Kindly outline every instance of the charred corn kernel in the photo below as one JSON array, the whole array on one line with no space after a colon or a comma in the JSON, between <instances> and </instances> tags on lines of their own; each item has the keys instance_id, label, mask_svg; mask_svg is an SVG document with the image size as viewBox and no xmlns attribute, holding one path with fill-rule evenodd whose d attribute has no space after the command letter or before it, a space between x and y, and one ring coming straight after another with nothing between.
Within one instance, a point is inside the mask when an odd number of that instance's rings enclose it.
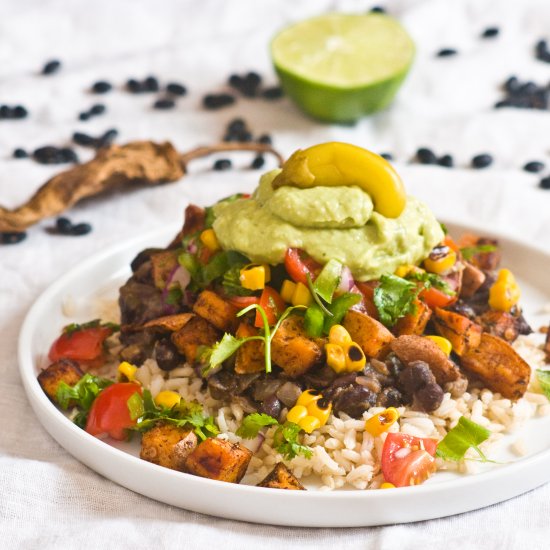
<instances>
[{"instance_id":1,"label":"charred corn kernel","mask_svg":"<svg viewBox=\"0 0 550 550\"><path fill-rule=\"evenodd\" d=\"M393 484L389 482L385 482L380 485L380 489L392 489L397 487Z\"/></svg>"},{"instance_id":2,"label":"charred corn kernel","mask_svg":"<svg viewBox=\"0 0 550 550\"><path fill-rule=\"evenodd\" d=\"M215 233L213 229L210 228L203 231L200 235L200 240L207 248L213 252L220 250L220 246L217 238Z\"/></svg>"},{"instance_id":3,"label":"charred corn kernel","mask_svg":"<svg viewBox=\"0 0 550 550\"><path fill-rule=\"evenodd\" d=\"M175 391L166 390L158 393L154 400L157 406L169 408L179 404L181 400L181 396Z\"/></svg>"},{"instance_id":4,"label":"charred corn kernel","mask_svg":"<svg viewBox=\"0 0 550 550\"><path fill-rule=\"evenodd\" d=\"M520 290L514 276L510 270L506 269L501 269L494 284L490 287L489 294L489 305L492 309L505 312L509 312L518 302L520 297Z\"/></svg>"},{"instance_id":5,"label":"charred corn kernel","mask_svg":"<svg viewBox=\"0 0 550 550\"><path fill-rule=\"evenodd\" d=\"M424 261L424 266L429 273L441 274L449 270L455 265L457 257L456 252L447 246L444 245L435 247L430 254Z\"/></svg>"},{"instance_id":6,"label":"charred corn kernel","mask_svg":"<svg viewBox=\"0 0 550 550\"><path fill-rule=\"evenodd\" d=\"M341 345L330 343L325 344L326 358L327 365L331 367L336 373L340 373L346 371L346 354L343 347Z\"/></svg>"},{"instance_id":7,"label":"charred corn kernel","mask_svg":"<svg viewBox=\"0 0 550 550\"><path fill-rule=\"evenodd\" d=\"M299 425L307 434L312 433L316 429L321 428L321 423L319 419L313 416L308 415L304 418L300 420Z\"/></svg>"},{"instance_id":8,"label":"charred corn kernel","mask_svg":"<svg viewBox=\"0 0 550 550\"><path fill-rule=\"evenodd\" d=\"M245 267L240 270L240 275L239 279L242 287L251 290L259 290L265 288L266 278L266 271L264 265L257 265L255 266L249 266Z\"/></svg>"},{"instance_id":9,"label":"charred corn kernel","mask_svg":"<svg viewBox=\"0 0 550 550\"><path fill-rule=\"evenodd\" d=\"M443 337L434 335L430 335L426 337L436 343L439 348L449 357L452 350L452 346L451 342L447 339Z\"/></svg>"},{"instance_id":10,"label":"charred corn kernel","mask_svg":"<svg viewBox=\"0 0 550 550\"><path fill-rule=\"evenodd\" d=\"M307 390L302 392L297 401L296 404L297 405L303 406L307 408L310 404L314 403L322 398L322 394L315 390Z\"/></svg>"},{"instance_id":11,"label":"charred corn kernel","mask_svg":"<svg viewBox=\"0 0 550 550\"><path fill-rule=\"evenodd\" d=\"M294 423L299 424L304 418L308 416L308 411L306 407L302 405L296 405L290 409L290 410L287 414L287 420Z\"/></svg>"},{"instance_id":12,"label":"charred corn kernel","mask_svg":"<svg viewBox=\"0 0 550 550\"><path fill-rule=\"evenodd\" d=\"M297 285L293 281L286 279L283 283L281 289L280 294L283 300L287 303L291 303Z\"/></svg>"},{"instance_id":13,"label":"charred corn kernel","mask_svg":"<svg viewBox=\"0 0 550 550\"><path fill-rule=\"evenodd\" d=\"M344 346L351 344L352 340L351 336L345 327L338 324L334 324L330 329L328 337L329 337L329 342L332 344L338 345L343 347Z\"/></svg>"},{"instance_id":14,"label":"charred corn kernel","mask_svg":"<svg viewBox=\"0 0 550 550\"><path fill-rule=\"evenodd\" d=\"M353 342L345 349L345 359L346 371L350 372L359 371L363 370L365 366L366 362L366 358L364 353L360 346L357 343Z\"/></svg>"},{"instance_id":15,"label":"charred corn kernel","mask_svg":"<svg viewBox=\"0 0 550 550\"><path fill-rule=\"evenodd\" d=\"M312 304L313 298L307 286L300 282L298 282L295 288L292 296L291 303L295 306L301 305L306 307Z\"/></svg>"},{"instance_id":16,"label":"charred corn kernel","mask_svg":"<svg viewBox=\"0 0 550 550\"><path fill-rule=\"evenodd\" d=\"M118 369L118 377L120 380L135 381L135 374L138 368L128 362L124 361L119 364Z\"/></svg>"},{"instance_id":17,"label":"charred corn kernel","mask_svg":"<svg viewBox=\"0 0 550 550\"><path fill-rule=\"evenodd\" d=\"M309 415L316 417L320 422L321 426L325 425L332 411L332 406L331 402L325 399L320 399L316 401L311 403L307 408Z\"/></svg>"},{"instance_id":18,"label":"charred corn kernel","mask_svg":"<svg viewBox=\"0 0 550 550\"><path fill-rule=\"evenodd\" d=\"M395 275L399 277L404 278L408 275L412 273L421 273L425 271L421 268L417 266L411 264L407 264L405 265L399 266L395 272Z\"/></svg>"},{"instance_id":19,"label":"charred corn kernel","mask_svg":"<svg viewBox=\"0 0 550 550\"><path fill-rule=\"evenodd\" d=\"M365 430L374 437L378 436L388 430L395 422L399 417L399 413L396 408L390 407L380 413L374 415L365 422Z\"/></svg>"}]
</instances>

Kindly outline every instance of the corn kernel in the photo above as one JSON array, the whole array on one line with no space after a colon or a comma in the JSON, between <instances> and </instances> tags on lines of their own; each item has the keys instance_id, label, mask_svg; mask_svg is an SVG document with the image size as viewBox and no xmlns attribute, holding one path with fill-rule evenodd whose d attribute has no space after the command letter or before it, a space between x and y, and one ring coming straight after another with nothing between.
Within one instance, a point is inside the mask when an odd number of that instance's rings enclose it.
<instances>
[{"instance_id":1,"label":"corn kernel","mask_svg":"<svg viewBox=\"0 0 550 550\"><path fill-rule=\"evenodd\" d=\"M352 340L351 336L345 327L338 324L334 324L330 329L328 337L329 337L329 342L332 344L338 345L343 347L347 345L351 344Z\"/></svg>"},{"instance_id":2,"label":"corn kernel","mask_svg":"<svg viewBox=\"0 0 550 550\"><path fill-rule=\"evenodd\" d=\"M156 405L167 408L171 408L179 404L181 400L181 396L175 391L166 390L158 393L154 400Z\"/></svg>"},{"instance_id":3,"label":"corn kernel","mask_svg":"<svg viewBox=\"0 0 550 550\"><path fill-rule=\"evenodd\" d=\"M245 267L240 270L240 275L239 279L242 287L251 290L259 290L265 288L266 278L266 273L264 265L256 265L258 266Z\"/></svg>"},{"instance_id":4,"label":"corn kernel","mask_svg":"<svg viewBox=\"0 0 550 550\"><path fill-rule=\"evenodd\" d=\"M308 416L308 411L306 407L302 405L296 405L291 408L287 414L287 421L295 423L299 425L302 419Z\"/></svg>"},{"instance_id":5,"label":"corn kernel","mask_svg":"<svg viewBox=\"0 0 550 550\"><path fill-rule=\"evenodd\" d=\"M380 485L380 489L392 489L397 487L393 484L389 482L385 482Z\"/></svg>"},{"instance_id":6,"label":"corn kernel","mask_svg":"<svg viewBox=\"0 0 550 550\"><path fill-rule=\"evenodd\" d=\"M309 415L300 420L299 425L307 434L312 433L316 429L321 428L321 423L319 419L314 416Z\"/></svg>"},{"instance_id":7,"label":"corn kernel","mask_svg":"<svg viewBox=\"0 0 550 550\"><path fill-rule=\"evenodd\" d=\"M494 284L490 287L489 294L489 305L492 309L505 312L509 312L518 302L520 297L520 290L514 276L510 270L506 269L501 269Z\"/></svg>"},{"instance_id":8,"label":"corn kernel","mask_svg":"<svg viewBox=\"0 0 550 550\"><path fill-rule=\"evenodd\" d=\"M310 404L315 402L322 398L321 393L315 390L307 390L302 392L297 401L295 405L300 405L307 408Z\"/></svg>"},{"instance_id":9,"label":"corn kernel","mask_svg":"<svg viewBox=\"0 0 550 550\"><path fill-rule=\"evenodd\" d=\"M408 275L412 273L421 273L425 271L421 268L417 266L410 264L406 264L398 267L395 272L395 275L399 277L404 278Z\"/></svg>"},{"instance_id":10,"label":"corn kernel","mask_svg":"<svg viewBox=\"0 0 550 550\"><path fill-rule=\"evenodd\" d=\"M445 246L434 249L437 251L431 253L429 257L424 260L424 265L427 271L436 274L441 274L449 270L455 265L457 257L456 252L448 247Z\"/></svg>"},{"instance_id":11,"label":"corn kernel","mask_svg":"<svg viewBox=\"0 0 550 550\"><path fill-rule=\"evenodd\" d=\"M200 237L201 242L211 251L214 252L220 250L220 246L217 238L215 233L213 229L209 228L201 232Z\"/></svg>"},{"instance_id":12,"label":"corn kernel","mask_svg":"<svg viewBox=\"0 0 550 550\"><path fill-rule=\"evenodd\" d=\"M359 371L363 370L366 364L366 358L364 353L360 346L357 343L353 342L345 349L345 367L346 371L350 372Z\"/></svg>"},{"instance_id":13,"label":"corn kernel","mask_svg":"<svg viewBox=\"0 0 550 550\"><path fill-rule=\"evenodd\" d=\"M124 361L119 364L118 369L118 376L120 380L135 381L135 374L138 368L128 362Z\"/></svg>"},{"instance_id":14,"label":"corn kernel","mask_svg":"<svg viewBox=\"0 0 550 550\"><path fill-rule=\"evenodd\" d=\"M342 346L336 344L328 343L325 345L326 357L326 361L328 366L332 368L335 372L340 373L346 371L346 355L344 350Z\"/></svg>"},{"instance_id":15,"label":"corn kernel","mask_svg":"<svg viewBox=\"0 0 550 550\"><path fill-rule=\"evenodd\" d=\"M385 410L369 418L365 423L365 430L374 437L376 437L385 432L394 424L399 417L399 412L394 407L390 407Z\"/></svg>"},{"instance_id":16,"label":"corn kernel","mask_svg":"<svg viewBox=\"0 0 550 550\"><path fill-rule=\"evenodd\" d=\"M312 402L307 406L307 410L308 414L317 418L320 422L321 426L325 425L329 418L332 411L332 404L330 401L323 399L319 399L319 400Z\"/></svg>"},{"instance_id":17,"label":"corn kernel","mask_svg":"<svg viewBox=\"0 0 550 550\"><path fill-rule=\"evenodd\" d=\"M291 303L293 295L297 285L293 281L286 279L283 283L281 289L280 294L283 300L287 303Z\"/></svg>"},{"instance_id":18,"label":"corn kernel","mask_svg":"<svg viewBox=\"0 0 550 550\"><path fill-rule=\"evenodd\" d=\"M452 346L451 342L447 339L443 337L434 335L428 335L426 337L436 343L439 348L449 357L452 350Z\"/></svg>"},{"instance_id":19,"label":"corn kernel","mask_svg":"<svg viewBox=\"0 0 550 550\"><path fill-rule=\"evenodd\" d=\"M307 307L313 303L313 298L307 286L300 282L298 282L292 296L291 303L295 306L301 305Z\"/></svg>"}]
</instances>

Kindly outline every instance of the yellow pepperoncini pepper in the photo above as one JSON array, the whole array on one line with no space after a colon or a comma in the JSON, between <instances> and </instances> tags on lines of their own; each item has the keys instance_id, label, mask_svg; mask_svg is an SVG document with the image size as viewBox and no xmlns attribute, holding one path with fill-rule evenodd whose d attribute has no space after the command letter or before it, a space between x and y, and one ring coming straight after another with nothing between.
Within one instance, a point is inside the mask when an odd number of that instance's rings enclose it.
<instances>
[{"instance_id":1,"label":"yellow pepperoncini pepper","mask_svg":"<svg viewBox=\"0 0 550 550\"><path fill-rule=\"evenodd\" d=\"M322 398L322 394L314 390L305 390L299 397L295 406L291 408L287 415L287 421L298 424L306 433L310 433L326 424L332 410L332 404L328 401Z\"/></svg>"},{"instance_id":2,"label":"yellow pepperoncini pepper","mask_svg":"<svg viewBox=\"0 0 550 550\"><path fill-rule=\"evenodd\" d=\"M366 363L366 358L364 352L358 344L352 341L351 334L341 325L334 325L329 332L329 341L325 346L327 365L331 367L336 373L347 372L355 372L362 371Z\"/></svg>"},{"instance_id":3,"label":"yellow pepperoncini pepper","mask_svg":"<svg viewBox=\"0 0 550 550\"><path fill-rule=\"evenodd\" d=\"M518 302L520 297L520 290L518 285L512 272L507 269L501 269L494 284L490 287L489 294L489 305L492 309L505 312L509 312Z\"/></svg>"},{"instance_id":4,"label":"yellow pepperoncini pepper","mask_svg":"<svg viewBox=\"0 0 550 550\"><path fill-rule=\"evenodd\" d=\"M429 256L424 261L424 266L429 273L442 274L450 270L455 265L457 258L456 252L451 248L445 245L439 245L433 249Z\"/></svg>"},{"instance_id":5,"label":"yellow pepperoncini pepper","mask_svg":"<svg viewBox=\"0 0 550 550\"><path fill-rule=\"evenodd\" d=\"M396 408L390 407L380 413L374 415L365 421L365 431L375 437L387 431L396 421L399 417L399 413Z\"/></svg>"}]
</instances>

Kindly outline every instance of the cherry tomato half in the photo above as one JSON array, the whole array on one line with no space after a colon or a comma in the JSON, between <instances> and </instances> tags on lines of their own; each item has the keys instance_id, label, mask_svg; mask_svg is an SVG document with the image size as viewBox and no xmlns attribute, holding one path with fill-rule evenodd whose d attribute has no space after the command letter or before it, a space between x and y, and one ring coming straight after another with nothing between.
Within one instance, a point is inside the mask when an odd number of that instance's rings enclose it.
<instances>
[{"instance_id":1,"label":"cherry tomato half","mask_svg":"<svg viewBox=\"0 0 550 550\"><path fill-rule=\"evenodd\" d=\"M313 281L320 270L322 266L312 258L302 251L296 248L289 248L286 252L284 262L286 271L295 282L300 282L306 286L308 273Z\"/></svg>"},{"instance_id":2,"label":"cherry tomato half","mask_svg":"<svg viewBox=\"0 0 550 550\"><path fill-rule=\"evenodd\" d=\"M420 292L419 297L422 301L424 301L429 308L433 309L437 307L445 307L455 302L457 298L456 296L449 295L433 287L427 288L429 289L424 289Z\"/></svg>"},{"instance_id":3,"label":"cherry tomato half","mask_svg":"<svg viewBox=\"0 0 550 550\"><path fill-rule=\"evenodd\" d=\"M137 419L131 419L128 401L135 393L142 395L142 390L140 385L133 383L116 383L107 387L100 392L94 401L90 410L85 428L87 432L94 436L109 436L114 439L119 440L124 440L127 436L126 430L130 427L136 424Z\"/></svg>"},{"instance_id":4,"label":"cherry tomato half","mask_svg":"<svg viewBox=\"0 0 550 550\"><path fill-rule=\"evenodd\" d=\"M418 438L404 433L389 433L386 438L382 452L381 466L385 481L391 483L397 487L402 487L421 484L435 471L435 454L437 443L433 438Z\"/></svg>"},{"instance_id":5,"label":"cherry tomato half","mask_svg":"<svg viewBox=\"0 0 550 550\"><path fill-rule=\"evenodd\" d=\"M267 319L270 326L276 324L278 318L284 311L286 307L286 304L278 292L274 289L272 287L266 286L262 292L259 303L266 313ZM260 328L264 327L263 318L258 310L256 314L254 326Z\"/></svg>"}]
</instances>

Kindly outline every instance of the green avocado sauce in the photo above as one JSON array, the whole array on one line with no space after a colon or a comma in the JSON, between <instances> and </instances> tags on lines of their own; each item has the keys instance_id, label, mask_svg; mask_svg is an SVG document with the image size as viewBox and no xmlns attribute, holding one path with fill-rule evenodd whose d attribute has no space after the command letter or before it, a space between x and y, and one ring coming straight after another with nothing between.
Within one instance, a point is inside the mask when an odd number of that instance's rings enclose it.
<instances>
[{"instance_id":1,"label":"green avocado sauce","mask_svg":"<svg viewBox=\"0 0 550 550\"><path fill-rule=\"evenodd\" d=\"M393 273L401 265L418 263L427 256L433 247L442 241L444 234L439 224L426 204L409 195L404 212L396 219L387 218L374 211L371 197L358 187L318 187L303 189L286 186L273 191L271 183L280 170L274 170L262 176L258 187L251 198L219 203L214 206L215 219L213 227L222 249L238 251L257 263L279 264L283 262L286 250L290 248L300 248L322 264L333 258L349 266L355 279L361 281L377 279L384 273Z\"/></svg>"}]
</instances>

